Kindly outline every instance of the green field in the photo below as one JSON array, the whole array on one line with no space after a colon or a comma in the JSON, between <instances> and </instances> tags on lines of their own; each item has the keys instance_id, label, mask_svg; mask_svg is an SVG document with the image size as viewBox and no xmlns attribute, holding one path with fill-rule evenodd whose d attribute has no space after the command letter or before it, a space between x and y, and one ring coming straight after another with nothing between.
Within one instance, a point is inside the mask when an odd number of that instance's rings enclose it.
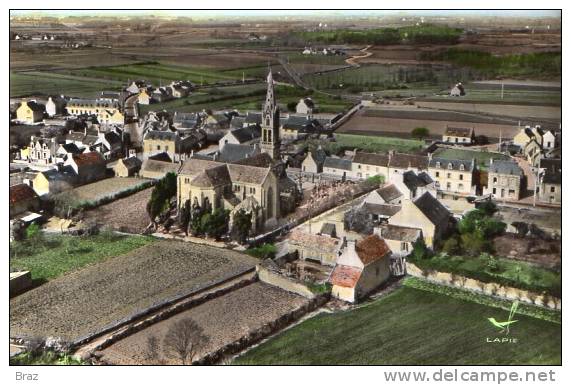
<instances>
[{"instance_id":1,"label":"green field","mask_svg":"<svg viewBox=\"0 0 571 385\"><path fill-rule=\"evenodd\" d=\"M10 71L10 97L18 97L32 95L57 95L62 94L80 97L92 97L104 90L115 90L120 88L124 83L117 81L98 78L92 78L48 72L14 72Z\"/></svg>"},{"instance_id":2,"label":"green field","mask_svg":"<svg viewBox=\"0 0 571 385\"><path fill-rule=\"evenodd\" d=\"M509 160L509 156L498 153L485 152L460 149L448 148L438 148L433 154L433 158L440 158L452 160L453 159L470 160L475 159L477 165L482 169L488 169L490 159Z\"/></svg>"},{"instance_id":3,"label":"green field","mask_svg":"<svg viewBox=\"0 0 571 385\"><path fill-rule=\"evenodd\" d=\"M318 315L272 338L235 359L234 364L257 365L281 364L292 365L377 364L382 365L497 365L520 364L532 365L545 364L557 365L561 363L561 324L516 314L517 324L510 329L509 337L517 339L517 343L489 343L486 338L502 337L486 318L493 317L497 320L507 319L509 311L411 287L402 287L390 294L352 310Z\"/></svg>"},{"instance_id":4,"label":"green field","mask_svg":"<svg viewBox=\"0 0 571 385\"><path fill-rule=\"evenodd\" d=\"M486 282L494 282L509 286L532 291L538 293L546 292L552 295L561 297L561 273L532 264L526 262L503 258L494 258L495 264L494 268L489 268L490 258L486 256L473 257L459 256L451 256L444 254L438 254L429 258L420 259L416 259L412 262L424 270L434 270L452 273Z\"/></svg>"},{"instance_id":5,"label":"green field","mask_svg":"<svg viewBox=\"0 0 571 385\"><path fill-rule=\"evenodd\" d=\"M10 246L10 269L31 271L32 279L38 283L56 278L61 275L114 256L120 255L154 241L151 237L121 235L110 233L103 233L87 237L56 234L46 234L32 241L13 241Z\"/></svg>"},{"instance_id":6,"label":"green field","mask_svg":"<svg viewBox=\"0 0 571 385\"><path fill-rule=\"evenodd\" d=\"M388 137L342 134L335 134L336 141L334 145L340 148L347 149L352 149L357 148L369 152L386 152L390 150L395 150L396 152L407 153L419 151L423 147L424 143L423 141L408 139L404 139Z\"/></svg>"}]
</instances>

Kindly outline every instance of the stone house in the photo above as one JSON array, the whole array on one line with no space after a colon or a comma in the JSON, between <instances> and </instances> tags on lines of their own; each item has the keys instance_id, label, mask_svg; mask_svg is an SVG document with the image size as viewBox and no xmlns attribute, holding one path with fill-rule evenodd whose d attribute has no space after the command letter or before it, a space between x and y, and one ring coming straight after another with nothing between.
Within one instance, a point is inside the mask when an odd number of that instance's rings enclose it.
<instances>
[{"instance_id":1,"label":"stone house","mask_svg":"<svg viewBox=\"0 0 571 385\"><path fill-rule=\"evenodd\" d=\"M296 106L296 113L300 114L304 114L310 116L312 116L315 111L316 110L314 101L311 98L308 97L300 99Z\"/></svg>"},{"instance_id":2,"label":"stone house","mask_svg":"<svg viewBox=\"0 0 571 385\"><path fill-rule=\"evenodd\" d=\"M152 100L150 93L147 89L144 89L140 91L137 98L137 103L143 105L149 105L151 102L151 98Z\"/></svg>"},{"instance_id":3,"label":"stone house","mask_svg":"<svg viewBox=\"0 0 571 385\"><path fill-rule=\"evenodd\" d=\"M32 124L42 121L44 114L45 110L45 106L40 104L34 100L27 101L23 99L20 105L16 111L16 120L21 123Z\"/></svg>"},{"instance_id":4,"label":"stone house","mask_svg":"<svg viewBox=\"0 0 571 385\"><path fill-rule=\"evenodd\" d=\"M56 152L56 156L55 161L57 163L63 163L73 154L79 154L83 153L83 149L80 149L76 144L72 143L63 143L65 144L60 144Z\"/></svg>"},{"instance_id":5,"label":"stone house","mask_svg":"<svg viewBox=\"0 0 571 385\"><path fill-rule=\"evenodd\" d=\"M442 238L448 230L451 214L449 210L445 207L433 196L429 192L425 192L422 196L412 200L403 200L401 210L392 217L388 219L388 224L396 226L405 227L416 228L421 230L427 247L433 248L435 242Z\"/></svg>"},{"instance_id":6,"label":"stone house","mask_svg":"<svg viewBox=\"0 0 571 385\"><path fill-rule=\"evenodd\" d=\"M390 275L391 251L387 244L384 240L374 234L366 237L356 243L353 241L348 241L346 246L339 257L330 278L330 282L332 285L332 296L348 302L354 303L365 296L388 280Z\"/></svg>"},{"instance_id":7,"label":"stone house","mask_svg":"<svg viewBox=\"0 0 571 385\"><path fill-rule=\"evenodd\" d=\"M485 193L490 194L498 199L502 199L519 200L522 184L523 176L523 172L517 163L513 161L503 160L494 160L492 157L488 171L488 185Z\"/></svg>"},{"instance_id":8,"label":"stone house","mask_svg":"<svg viewBox=\"0 0 571 385\"><path fill-rule=\"evenodd\" d=\"M364 202L368 203L379 204L401 204L403 196L403 193L399 190L395 184L392 183L384 185L378 189L371 192L366 196Z\"/></svg>"},{"instance_id":9,"label":"stone house","mask_svg":"<svg viewBox=\"0 0 571 385\"><path fill-rule=\"evenodd\" d=\"M141 167L142 162L135 156L131 156L131 157L119 159L113 168L114 173L116 177L132 177L138 174Z\"/></svg>"},{"instance_id":10,"label":"stone house","mask_svg":"<svg viewBox=\"0 0 571 385\"><path fill-rule=\"evenodd\" d=\"M327 157L325 151L320 147L313 151L309 151L302 163L302 167L301 168L303 172L318 173L322 173L326 157Z\"/></svg>"},{"instance_id":11,"label":"stone house","mask_svg":"<svg viewBox=\"0 0 571 385\"><path fill-rule=\"evenodd\" d=\"M68 102L65 108L68 114L74 116L89 115L93 115L97 117L97 120L100 124L107 125L113 124L122 125L126 122L123 113L121 112L119 100L107 98L85 99L81 99L72 98Z\"/></svg>"},{"instance_id":12,"label":"stone house","mask_svg":"<svg viewBox=\"0 0 571 385\"><path fill-rule=\"evenodd\" d=\"M67 102L65 98L63 96L59 97L53 97L49 96L47 101L45 107L46 112L49 117L53 117L59 115L61 115L65 113L65 107Z\"/></svg>"},{"instance_id":13,"label":"stone house","mask_svg":"<svg viewBox=\"0 0 571 385\"><path fill-rule=\"evenodd\" d=\"M392 224L384 224L374 228L374 234L376 234L380 237L385 240L391 251L394 256L408 256L412 251L415 242L422 238L422 230L418 228L407 227L391 225Z\"/></svg>"},{"instance_id":14,"label":"stone house","mask_svg":"<svg viewBox=\"0 0 571 385\"><path fill-rule=\"evenodd\" d=\"M222 137L219 141L219 149L223 148L225 144L251 144L259 142L261 135L261 127L258 125L249 125L251 126L242 127L235 129L231 130Z\"/></svg>"},{"instance_id":15,"label":"stone house","mask_svg":"<svg viewBox=\"0 0 571 385\"><path fill-rule=\"evenodd\" d=\"M22 157L23 160L28 160L30 163L43 165L47 165L55 163L56 155L59 145L56 138L45 139L31 136L29 145L28 150L27 157Z\"/></svg>"},{"instance_id":16,"label":"stone house","mask_svg":"<svg viewBox=\"0 0 571 385\"><path fill-rule=\"evenodd\" d=\"M475 193L475 182L474 177L476 169L474 158L470 161L466 160L454 160L439 158L432 158L429 162L429 166L428 170L430 177L434 180L436 189L442 194L450 194L469 195Z\"/></svg>"},{"instance_id":17,"label":"stone house","mask_svg":"<svg viewBox=\"0 0 571 385\"><path fill-rule=\"evenodd\" d=\"M345 178L351 175L352 167L352 161L350 160L330 157L326 157L323 166L323 173L326 174L338 176L342 178Z\"/></svg>"},{"instance_id":18,"label":"stone house","mask_svg":"<svg viewBox=\"0 0 571 385\"><path fill-rule=\"evenodd\" d=\"M9 193L9 215L10 219L28 211L37 211L40 207L40 200L33 188L26 184L21 183L16 185L10 186Z\"/></svg>"},{"instance_id":19,"label":"stone house","mask_svg":"<svg viewBox=\"0 0 571 385\"><path fill-rule=\"evenodd\" d=\"M385 177L385 180L388 180L389 170L389 156L384 154L369 153L363 152L356 152L352 161L352 165L351 176L355 178L364 179L377 175L381 175Z\"/></svg>"},{"instance_id":20,"label":"stone house","mask_svg":"<svg viewBox=\"0 0 571 385\"><path fill-rule=\"evenodd\" d=\"M531 140L536 138L536 137L529 126L528 126L521 128L519 132L515 135L513 139L513 143L523 149L524 146Z\"/></svg>"},{"instance_id":21,"label":"stone house","mask_svg":"<svg viewBox=\"0 0 571 385\"><path fill-rule=\"evenodd\" d=\"M309 260L318 262L321 264L334 266L341 252L343 241L337 238L322 234L312 234L296 229L291 232L287 237L288 253L298 252L298 257L302 260Z\"/></svg>"},{"instance_id":22,"label":"stone house","mask_svg":"<svg viewBox=\"0 0 571 385\"><path fill-rule=\"evenodd\" d=\"M78 177L77 180L80 185L91 183L106 177L106 164L102 155L97 152L88 152L90 153L75 154L71 154L64 163L64 166L70 166Z\"/></svg>"},{"instance_id":23,"label":"stone house","mask_svg":"<svg viewBox=\"0 0 571 385\"><path fill-rule=\"evenodd\" d=\"M540 177L539 183L538 200L542 202L554 204L561 204L562 200L562 164L561 159L541 159L539 167L543 170L543 172Z\"/></svg>"},{"instance_id":24,"label":"stone house","mask_svg":"<svg viewBox=\"0 0 571 385\"><path fill-rule=\"evenodd\" d=\"M63 166L56 169L52 169L47 171L39 172L33 180L32 183L32 187L39 196L50 194L57 194L57 193L69 190L79 185L79 181L78 176L71 166Z\"/></svg>"},{"instance_id":25,"label":"stone house","mask_svg":"<svg viewBox=\"0 0 571 385\"><path fill-rule=\"evenodd\" d=\"M175 162L179 162L189 156L197 144L193 136L181 137L178 132L153 130L148 132L144 135L143 142L143 159L147 159L152 156L163 152L167 153L170 158Z\"/></svg>"},{"instance_id":26,"label":"stone house","mask_svg":"<svg viewBox=\"0 0 571 385\"><path fill-rule=\"evenodd\" d=\"M462 83L457 83L450 91L450 96L456 97L465 96L465 89Z\"/></svg>"},{"instance_id":27,"label":"stone house","mask_svg":"<svg viewBox=\"0 0 571 385\"><path fill-rule=\"evenodd\" d=\"M399 173L394 173L390 175L391 180L390 181L396 190L398 190L402 199L413 199L420 196L426 192L429 192L436 197L436 186L435 182L427 172L416 173L412 169L401 174Z\"/></svg>"},{"instance_id":28,"label":"stone house","mask_svg":"<svg viewBox=\"0 0 571 385\"><path fill-rule=\"evenodd\" d=\"M444 135L443 133L442 141L446 143L455 144L460 144L467 145L475 143L475 132L473 127L469 128L453 127L447 126Z\"/></svg>"}]
</instances>

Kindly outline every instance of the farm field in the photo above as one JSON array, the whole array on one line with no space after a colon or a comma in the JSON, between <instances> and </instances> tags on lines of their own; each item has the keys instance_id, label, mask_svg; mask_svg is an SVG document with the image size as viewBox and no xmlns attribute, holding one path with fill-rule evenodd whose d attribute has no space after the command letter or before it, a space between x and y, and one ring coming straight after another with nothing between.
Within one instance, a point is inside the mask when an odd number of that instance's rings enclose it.
<instances>
[{"instance_id":1,"label":"farm field","mask_svg":"<svg viewBox=\"0 0 571 385\"><path fill-rule=\"evenodd\" d=\"M507 318L509 311L410 287L402 287L390 294L351 310L318 315L270 339L235 359L234 364L259 365L281 364L286 365L316 365L320 364L339 365L466 365L549 364L556 365L561 363L561 324L517 314L518 324L510 330L510 337L518 338L518 344L494 344L486 342L486 338L502 337L486 318L493 317L500 319Z\"/></svg>"},{"instance_id":2,"label":"farm field","mask_svg":"<svg viewBox=\"0 0 571 385\"><path fill-rule=\"evenodd\" d=\"M417 140L386 137L345 134L335 134L336 142L334 144L342 148L351 149L357 148L369 152L386 152L390 150L394 150L401 153L413 153L421 150L425 142Z\"/></svg>"},{"instance_id":3,"label":"farm field","mask_svg":"<svg viewBox=\"0 0 571 385\"><path fill-rule=\"evenodd\" d=\"M154 238L138 236L125 236L106 232L88 237L75 236L58 234L46 234L37 240L13 242L10 247L10 269L25 270L31 271L32 278L37 284L53 279L91 264L102 261L111 257L123 254L152 242Z\"/></svg>"},{"instance_id":4,"label":"farm field","mask_svg":"<svg viewBox=\"0 0 571 385\"><path fill-rule=\"evenodd\" d=\"M74 207L96 205L102 201L112 199L118 195L124 194L134 190L142 189L150 186L153 180L131 177L126 178L120 177L108 178L72 189L58 194L53 197L55 201L64 203L70 207Z\"/></svg>"},{"instance_id":5,"label":"farm field","mask_svg":"<svg viewBox=\"0 0 571 385\"><path fill-rule=\"evenodd\" d=\"M173 324L182 319L190 318L203 328L204 332L210 339L208 343L198 348L196 360L208 352L216 351L227 344L238 340L252 330L258 329L270 322L306 304L308 300L300 296L261 282L256 282L199 305L153 325L123 339L103 350L102 360L116 365L151 364L179 364L178 360L165 356L162 347L159 347L158 357L154 360L149 360L149 351L147 343L149 337L156 337L161 345L166 333Z\"/></svg>"},{"instance_id":6,"label":"farm field","mask_svg":"<svg viewBox=\"0 0 571 385\"><path fill-rule=\"evenodd\" d=\"M337 132L341 133L377 136L384 135L410 139L412 129L419 127L425 127L429 129L431 138L440 138L445 131L447 125L454 126L473 126L477 135L485 135L491 139L497 139L501 128L503 138L513 136L519 132L517 120L492 118L481 115L476 116L465 113L458 113L450 111L438 111L410 109L400 109L396 110L364 108L354 114L350 119L340 126Z\"/></svg>"},{"instance_id":7,"label":"farm field","mask_svg":"<svg viewBox=\"0 0 571 385\"><path fill-rule=\"evenodd\" d=\"M153 188L148 188L133 194L116 200L85 212L85 216L91 220L104 225L117 231L138 234L142 233L149 224L150 220L146 210L146 206L150 198ZM130 215L125 215L126 211Z\"/></svg>"},{"instance_id":8,"label":"farm field","mask_svg":"<svg viewBox=\"0 0 571 385\"><path fill-rule=\"evenodd\" d=\"M499 153L486 152L482 151L462 149L456 148L451 148L439 147L433 154L433 158L441 158L449 160L457 159L466 160L470 160L475 159L476 163L480 169L488 169L490 159L509 160L510 158L509 156Z\"/></svg>"},{"instance_id":9,"label":"farm field","mask_svg":"<svg viewBox=\"0 0 571 385\"><path fill-rule=\"evenodd\" d=\"M182 296L252 269L258 260L237 252L179 241L157 241L143 247L65 275L10 300L10 336L50 336L59 337L67 341L74 341L89 334L105 329L120 320L133 316L146 309L162 302Z\"/></svg>"}]
</instances>

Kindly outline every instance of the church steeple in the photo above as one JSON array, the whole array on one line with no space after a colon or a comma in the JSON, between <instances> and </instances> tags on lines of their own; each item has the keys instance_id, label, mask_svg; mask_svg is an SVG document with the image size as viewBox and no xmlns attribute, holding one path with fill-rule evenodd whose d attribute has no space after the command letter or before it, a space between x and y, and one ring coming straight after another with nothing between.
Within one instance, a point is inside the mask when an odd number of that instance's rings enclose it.
<instances>
[{"instance_id":1,"label":"church steeple","mask_svg":"<svg viewBox=\"0 0 571 385\"><path fill-rule=\"evenodd\" d=\"M279 127L280 123L279 112L279 108L276 102L273 77L272 73L270 68L267 78L267 88L266 99L262 111L262 137L260 142L262 151L269 153L273 159L279 159L280 153L280 148Z\"/></svg>"}]
</instances>

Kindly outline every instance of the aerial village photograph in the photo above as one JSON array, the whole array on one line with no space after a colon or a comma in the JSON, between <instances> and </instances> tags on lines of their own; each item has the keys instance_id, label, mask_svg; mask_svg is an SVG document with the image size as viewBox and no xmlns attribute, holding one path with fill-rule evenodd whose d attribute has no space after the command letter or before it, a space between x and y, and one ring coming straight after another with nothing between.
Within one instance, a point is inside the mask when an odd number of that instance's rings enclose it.
<instances>
[{"instance_id":1,"label":"aerial village photograph","mask_svg":"<svg viewBox=\"0 0 571 385\"><path fill-rule=\"evenodd\" d=\"M36 366L323 365L511 365L544 366L516 381L554 381L549 366L562 366L562 10L108 10L9 10L9 289L9 362L12 380L31 380Z\"/></svg>"}]
</instances>

